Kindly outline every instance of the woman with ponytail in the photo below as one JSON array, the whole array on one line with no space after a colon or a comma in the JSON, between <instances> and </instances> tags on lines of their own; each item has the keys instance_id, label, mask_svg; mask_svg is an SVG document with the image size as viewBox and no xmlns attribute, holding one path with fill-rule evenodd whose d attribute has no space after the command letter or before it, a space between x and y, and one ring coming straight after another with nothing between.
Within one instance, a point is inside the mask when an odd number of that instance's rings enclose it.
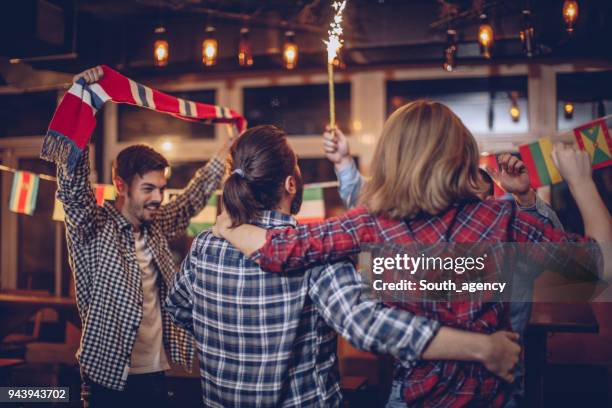
<instances>
[{"instance_id":1,"label":"woman with ponytail","mask_svg":"<svg viewBox=\"0 0 612 408\"><path fill-rule=\"evenodd\" d=\"M284 190L294 190L294 197L289 207L290 214L296 214L301 205L303 185L297 161L297 157L288 144L284 133L281 129L271 126L259 126L249 130L235 142L230 151L230 161L231 173L224 186L222 200L224 208L231 217L233 226L250 223L259 217L264 211L277 208L282 199Z\"/></svg>"}]
</instances>

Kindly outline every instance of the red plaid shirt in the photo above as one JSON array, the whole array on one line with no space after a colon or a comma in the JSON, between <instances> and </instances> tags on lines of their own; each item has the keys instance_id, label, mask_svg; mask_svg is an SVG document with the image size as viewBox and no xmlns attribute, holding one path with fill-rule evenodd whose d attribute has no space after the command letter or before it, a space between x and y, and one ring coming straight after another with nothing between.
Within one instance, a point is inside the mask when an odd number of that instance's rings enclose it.
<instances>
[{"instance_id":1,"label":"red plaid shirt","mask_svg":"<svg viewBox=\"0 0 612 408\"><path fill-rule=\"evenodd\" d=\"M369 214L365 207L358 207L348 211L345 215L314 224L302 224L297 227L268 231L266 244L251 256L265 269L276 272L310 267L317 264L332 262L359 253L362 244L391 242L401 244L416 242L428 244L448 241L456 243L499 242L537 243L558 242L585 242L587 238L552 228L527 213L518 210L514 201L487 200L467 202L454 206L439 216L421 216L408 222ZM407 403L435 407L462 406L466 405L499 406L503 404L506 384L478 363L447 361L432 362L422 361L409 369L398 367L394 377L404 382L404 397ZM423 302L404 302L395 306L438 320L444 325L472 331L487 333L509 328L504 305L499 302ZM533 251L529 254L543 263L551 261L559 264L561 246L543 245L540 251ZM590 267L599 254L583 253L580 260ZM580 254L565 254L575 257Z\"/></svg>"}]
</instances>

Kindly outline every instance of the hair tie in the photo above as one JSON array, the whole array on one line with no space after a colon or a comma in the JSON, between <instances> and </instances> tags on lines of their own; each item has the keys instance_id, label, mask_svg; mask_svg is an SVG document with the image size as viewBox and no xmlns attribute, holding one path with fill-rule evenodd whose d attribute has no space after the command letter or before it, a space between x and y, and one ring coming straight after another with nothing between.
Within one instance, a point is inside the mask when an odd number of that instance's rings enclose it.
<instances>
[{"instance_id":1,"label":"hair tie","mask_svg":"<svg viewBox=\"0 0 612 408\"><path fill-rule=\"evenodd\" d=\"M243 178L246 178L246 176L244 172L241 168L235 168L237 169L233 170L232 175L235 174L237 174Z\"/></svg>"}]
</instances>

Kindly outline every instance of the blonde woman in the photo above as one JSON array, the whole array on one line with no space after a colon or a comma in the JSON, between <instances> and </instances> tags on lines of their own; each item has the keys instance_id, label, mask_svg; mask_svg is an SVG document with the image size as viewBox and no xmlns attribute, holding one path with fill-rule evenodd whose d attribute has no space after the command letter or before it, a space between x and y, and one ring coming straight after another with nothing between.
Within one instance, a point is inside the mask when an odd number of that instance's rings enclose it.
<instances>
[{"instance_id":1,"label":"blonde woman","mask_svg":"<svg viewBox=\"0 0 612 408\"><path fill-rule=\"evenodd\" d=\"M457 116L443 104L421 100L409 104L395 111L386 122L374 154L370 180L365 184L360 206L339 217L316 224L309 224L267 232L250 224L233 228L228 215L221 214L214 231L270 271L291 270L333 261L358 252L362 244L392 242L403 244L450 242L454 243L501 242L545 243L556 242L590 242L589 238L557 230L516 209L516 203L479 199L478 194L483 187L478 170L479 153L476 141ZM508 390L502 381L477 363L450 361L423 361L408 369L397 365L394 376L394 391L388 406L461 406L465 405L502 406ZM584 219L586 235L600 242L612 242L612 224L610 216L598 195L591 178L587 157L570 149L557 148L553 157L561 173L574 194ZM468 330L486 333L509 328L504 305L499 302L462 301L449 305L433 302L414 302L395 305L416 313L439 319L441 323ZM602 257L597 245L584 245L581 250L563 254L564 247L543 246L536 254L541 263L559 261L568 257L588 269L596 269L595 263Z\"/></svg>"}]
</instances>

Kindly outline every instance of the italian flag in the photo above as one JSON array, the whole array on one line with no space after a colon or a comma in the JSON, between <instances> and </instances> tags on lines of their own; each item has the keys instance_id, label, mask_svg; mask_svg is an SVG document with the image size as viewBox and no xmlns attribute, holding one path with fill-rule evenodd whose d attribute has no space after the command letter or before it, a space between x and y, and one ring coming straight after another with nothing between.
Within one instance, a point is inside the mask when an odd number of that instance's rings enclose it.
<instances>
[{"instance_id":1,"label":"italian flag","mask_svg":"<svg viewBox=\"0 0 612 408\"><path fill-rule=\"evenodd\" d=\"M195 237L202 231L210 228L214 225L216 221L217 211L217 206L218 196L215 194L213 194L202 211L190 220L190 223L187 230L187 235L191 237Z\"/></svg>"},{"instance_id":2,"label":"italian flag","mask_svg":"<svg viewBox=\"0 0 612 408\"><path fill-rule=\"evenodd\" d=\"M312 188L305 188L303 195L303 202L300 211L296 216L297 221L300 223L306 223L322 221L325 217L325 208L323 194L323 189L319 187L314 187Z\"/></svg>"},{"instance_id":3,"label":"italian flag","mask_svg":"<svg viewBox=\"0 0 612 408\"><path fill-rule=\"evenodd\" d=\"M548 138L544 138L535 142L519 146L519 150L521 157L527 168L532 186L534 188L558 183L562 181L561 176L554 164L552 160L552 141Z\"/></svg>"},{"instance_id":4,"label":"italian flag","mask_svg":"<svg viewBox=\"0 0 612 408\"><path fill-rule=\"evenodd\" d=\"M14 212L23 214L32 215L36 207L36 201L38 192L39 180L39 176L33 173L25 171L16 171L14 176L10 198L9 209Z\"/></svg>"}]
</instances>

